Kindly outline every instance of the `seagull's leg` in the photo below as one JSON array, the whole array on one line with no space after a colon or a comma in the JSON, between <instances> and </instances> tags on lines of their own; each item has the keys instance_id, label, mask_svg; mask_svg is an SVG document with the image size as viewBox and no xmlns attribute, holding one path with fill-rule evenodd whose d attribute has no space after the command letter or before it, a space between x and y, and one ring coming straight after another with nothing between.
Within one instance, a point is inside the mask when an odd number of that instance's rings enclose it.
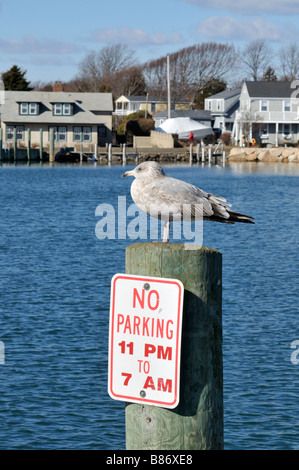
<instances>
[{"instance_id":1,"label":"seagull's leg","mask_svg":"<svg viewBox=\"0 0 299 470\"><path fill-rule=\"evenodd\" d=\"M165 221L164 230L163 238L163 242L167 242L169 241L169 237L170 223L172 222L168 221Z\"/></svg>"}]
</instances>

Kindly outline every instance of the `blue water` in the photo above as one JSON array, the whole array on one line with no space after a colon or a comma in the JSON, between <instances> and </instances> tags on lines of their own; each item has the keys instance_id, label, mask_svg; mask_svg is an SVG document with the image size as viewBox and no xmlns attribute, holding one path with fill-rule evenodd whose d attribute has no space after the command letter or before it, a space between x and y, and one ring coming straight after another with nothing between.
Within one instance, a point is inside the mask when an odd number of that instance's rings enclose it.
<instances>
[{"instance_id":1,"label":"blue water","mask_svg":"<svg viewBox=\"0 0 299 470\"><path fill-rule=\"evenodd\" d=\"M2 166L0 170L0 209L1 213L0 256L0 339L5 347L5 364L0 364L0 449L125 449L124 404L113 400L107 394L108 327L110 279L116 273L125 271L125 248L132 240L99 240L95 235L97 204L108 203L117 207L117 195L125 195L130 203L129 188L131 181L121 178L123 167L25 166ZM299 339L298 312L298 169L297 165L235 165L227 168L168 165L167 173L195 184L210 192L228 197L234 208L255 217L256 225L227 225L204 222L204 244L218 249L223 255L223 326L225 449L299 449L298 397L299 381L299 365L291 363L291 342Z\"/></svg>"}]
</instances>

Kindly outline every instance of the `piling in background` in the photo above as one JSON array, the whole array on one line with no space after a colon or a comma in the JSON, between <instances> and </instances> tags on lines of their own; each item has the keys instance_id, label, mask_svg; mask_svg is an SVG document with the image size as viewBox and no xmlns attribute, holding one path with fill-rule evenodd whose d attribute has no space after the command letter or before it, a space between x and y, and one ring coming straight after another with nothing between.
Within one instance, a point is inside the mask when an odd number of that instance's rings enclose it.
<instances>
[{"instance_id":1,"label":"piling in background","mask_svg":"<svg viewBox=\"0 0 299 470\"><path fill-rule=\"evenodd\" d=\"M54 161L54 129L52 128L50 128L49 133L49 163L53 163Z\"/></svg>"},{"instance_id":2,"label":"piling in background","mask_svg":"<svg viewBox=\"0 0 299 470\"><path fill-rule=\"evenodd\" d=\"M43 129L40 129L40 144L39 153L40 161L42 161L43 157Z\"/></svg>"},{"instance_id":3,"label":"piling in background","mask_svg":"<svg viewBox=\"0 0 299 470\"><path fill-rule=\"evenodd\" d=\"M222 254L211 248L171 243L156 242L154 243L136 243L126 248L126 273L131 274L179 279L183 283L185 290L183 316L181 361L180 400L178 407L172 410L153 406L128 403L126 407L126 450L186 450L223 449L223 376L222 353L222 308L221 304L222 288Z\"/></svg>"},{"instance_id":4,"label":"piling in background","mask_svg":"<svg viewBox=\"0 0 299 470\"><path fill-rule=\"evenodd\" d=\"M30 162L30 158L31 144L31 129L28 128L27 133L27 158L28 162Z\"/></svg>"},{"instance_id":5,"label":"piling in background","mask_svg":"<svg viewBox=\"0 0 299 470\"><path fill-rule=\"evenodd\" d=\"M13 153L14 161L16 164L17 158L17 130L15 127L13 130Z\"/></svg>"},{"instance_id":6,"label":"piling in background","mask_svg":"<svg viewBox=\"0 0 299 470\"><path fill-rule=\"evenodd\" d=\"M2 153L3 137L3 131L1 127L0 130L0 162L2 159Z\"/></svg>"}]
</instances>

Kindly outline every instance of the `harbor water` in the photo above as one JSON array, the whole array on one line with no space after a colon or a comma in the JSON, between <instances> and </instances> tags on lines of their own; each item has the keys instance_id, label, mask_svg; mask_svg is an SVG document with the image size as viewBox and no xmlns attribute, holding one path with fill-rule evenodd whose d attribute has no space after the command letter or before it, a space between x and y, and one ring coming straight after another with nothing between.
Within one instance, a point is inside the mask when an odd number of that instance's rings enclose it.
<instances>
[{"instance_id":1,"label":"harbor water","mask_svg":"<svg viewBox=\"0 0 299 470\"><path fill-rule=\"evenodd\" d=\"M0 449L66 449L125 450L125 432L124 403L112 400L107 393L107 377L110 282L113 274L125 272L125 247L139 239L120 238L99 240L95 232L97 222L96 209L99 204L109 204L117 209L118 196L126 196L127 203L131 205L130 190L131 178L120 178L125 169L121 166L23 166L3 165L0 169L0 300L0 340L3 347L0 362ZM299 449L299 351L298 290L298 187L299 165L293 164L266 165L247 163L224 167L195 165L166 165L165 170L168 175L190 182L209 192L226 197L233 205L233 209L255 217L255 225L241 224L232 225L204 222L203 230L204 244L220 251L223 255L223 328L225 449Z\"/></svg>"}]
</instances>

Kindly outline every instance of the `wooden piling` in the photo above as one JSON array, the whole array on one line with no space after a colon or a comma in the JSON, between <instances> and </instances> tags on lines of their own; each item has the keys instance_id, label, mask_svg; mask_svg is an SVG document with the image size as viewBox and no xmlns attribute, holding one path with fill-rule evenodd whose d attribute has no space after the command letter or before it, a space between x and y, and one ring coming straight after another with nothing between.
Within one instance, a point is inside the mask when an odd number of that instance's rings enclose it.
<instances>
[{"instance_id":1,"label":"wooden piling","mask_svg":"<svg viewBox=\"0 0 299 470\"><path fill-rule=\"evenodd\" d=\"M126 145L124 142L122 149L122 164L125 165L126 165Z\"/></svg>"},{"instance_id":2,"label":"wooden piling","mask_svg":"<svg viewBox=\"0 0 299 470\"><path fill-rule=\"evenodd\" d=\"M180 279L185 287L183 317L180 390L180 404L174 409L170 409L130 403L126 404L126 450L216 450L223 449L223 386L221 302L222 282L222 255L215 249L181 244L157 242L153 243L136 243L126 248L126 273L131 274Z\"/></svg>"},{"instance_id":3,"label":"wooden piling","mask_svg":"<svg viewBox=\"0 0 299 470\"><path fill-rule=\"evenodd\" d=\"M111 164L112 156L112 145L111 142L108 146L108 162L109 166Z\"/></svg>"},{"instance_id":4,"label":"wooden piling","mask_svg":"<svg viewBox=\"0 0 299 470\"><path fill-rule=\"evenodd\" d=\"M0 130L0 161L2 161L2 154L3 138L3 131L1 127Z\"/></svg>"},{"instance_id":5,"label":"wooden piling","mask_svg":"<svg viewBox=\"0 0 299 470\"><path fill-rule=\"evenodd\" d=\"M212 146L213 145L209 144L208 155L208 163L211 164L212 158Z\"/></svg>"},{"instance_id":6,"label":"wooden piling","mask_svg":"<svg viewBox=\"0 0 299 470\"><path fill-rule=\"evenodd\" d=\"M43 130L41 127L40 132L40 146L39 151L40 161L42 161L43 157Z\"/></svg>"},{"instance_id":7,"label":"wooden piling","mask_svg":"<svg viewBox=\"0 0 299 470\"><path fill-rule=\"evenodd\" d=\"M17 131L15 127L13 130L13 151L14 163L16 163L17 159Z\"/></svg>"},{"instance_id":8,"label":"wooden piling","mask_svg":"<svg viewBox=\"0 0 299 470\"><path fill-rule=\"evenodd\" d=\"M189 149L189 162L191 166L193 162L193 145L191 142Z\"/></svg>"},{"instance_id":9,"label":"wooden piling","mask_svg":"<svg viewBox=\"0 0 299 470\"><path fill-rule=\"evenodd\" d=\"M196 158L197 164L200 160L200 144L198 143L196 147Z\"/></svg>"},{"instance_id":10,"label":"wooden piling","mask_svg":"<svg viewBox=\"0 0 299 470\"><path fill-rule=\"evenodd\" d=\"M49 133L49 141L50 139L49 146L49 163L53 163L54 161L54 129L52 128L50 128Z\"/></svg>"},{"instance_id":11,"label":"wooden piling","mask_svg":"<svg viewBox=\"0 0 299 470\"><path fill-rule=\"evenodd\" d=\"M32 129L28 128L27 133L27 158L28 162L30 162L30 158L31 142L31 130Z\"/></svg>"}]
</instances>

